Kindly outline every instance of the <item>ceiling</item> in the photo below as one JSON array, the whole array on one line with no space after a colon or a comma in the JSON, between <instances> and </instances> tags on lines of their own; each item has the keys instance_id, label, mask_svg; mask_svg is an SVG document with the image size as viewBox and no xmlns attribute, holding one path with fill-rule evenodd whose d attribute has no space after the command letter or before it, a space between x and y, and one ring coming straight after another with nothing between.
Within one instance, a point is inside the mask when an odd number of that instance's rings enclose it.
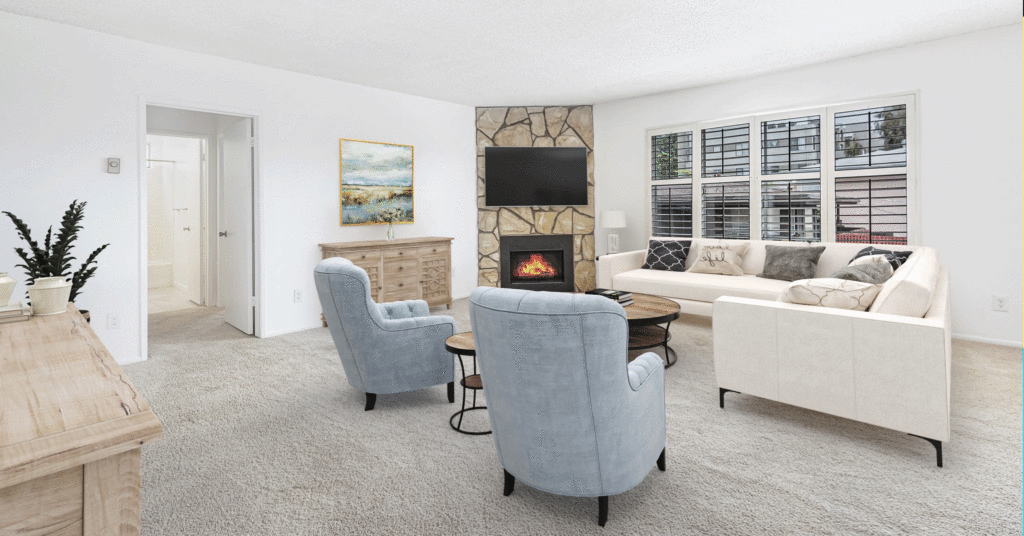
<instances>
[{"instance_id":1,"label":"ceiling","mask_svg":"<svg viewBox=\"0 0 1024 536\"><path fill-rule=\"evenodd\" d=\"M620 0L375 0L371 1L279 0L177 0L170 2L127 0L0 0L1 10L180 49L467 105L533 105L594 103L697 86L838 59L1008 24L1020 24L1019 4L1005 0L772 0Z\"/></svg>"}]
</instances>

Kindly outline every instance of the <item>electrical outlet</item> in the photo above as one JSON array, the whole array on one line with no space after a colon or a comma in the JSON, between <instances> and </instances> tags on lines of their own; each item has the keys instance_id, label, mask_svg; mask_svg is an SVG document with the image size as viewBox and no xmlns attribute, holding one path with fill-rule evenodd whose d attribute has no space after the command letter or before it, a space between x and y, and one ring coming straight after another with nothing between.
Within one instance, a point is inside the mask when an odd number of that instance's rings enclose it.
<instances>
[{"instance_id":1,"label":"electrical outlet","mask_svg":"<svg viewBox=\"0 0 1024 536\"><path fill-rule=\"evenodd\" d=\"M119 315L116 313L107 313L107 330L114 330L119 329L121 325Z\"/></svg>"},{"instance_id":2,"label":"electrical outlet","mask_svg":"<svg viewBox=\"0 0 1024 536\"><path fill-rule=\"evenodd\" d=\"M303 295L302 290L298 289L297 288L294 292L293 299L294 303L301 303L303 300Z\"/></svg>"},{"instance_id":3,"label":"electrical outlet","mask_svg":"<svg viewBox=\"0 0 1024 536\"><path fill-rule=\"evenodd\" d=\"M1009 312L1009 299L1007 296L999 295L993 295L992 300L992 306L994 311L1001 312Z\"/></svg>"}]
</instances>

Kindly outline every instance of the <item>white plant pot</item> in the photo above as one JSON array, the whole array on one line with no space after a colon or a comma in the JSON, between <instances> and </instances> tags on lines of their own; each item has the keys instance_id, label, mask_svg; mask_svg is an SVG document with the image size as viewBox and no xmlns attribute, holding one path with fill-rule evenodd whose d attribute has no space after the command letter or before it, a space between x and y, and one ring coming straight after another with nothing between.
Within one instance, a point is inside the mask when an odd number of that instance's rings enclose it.
<instances>
[{"instance_id":1,"label":"white plant pot","mask_svg":"<svg viewBox=\"0 0 1024 536\"><path fill-rule=\"evenodd\" d=\"M8 305L15 286L17 281L10 277L6 274L8 273L0 272L0 307Z\"/></svg>"},{"instance_id":2,"label":"white plant pot","mask_svg":"<svg viewBox=\"0 0 1024 536\"><path fill-rule=\"evenodd\" d=\"M50 277L36 279L33 285L27 286L32 309L34 315L50 315L66 312L71 291L71 283L67 281L65 277Z\"/></svg>"}]
</instances>

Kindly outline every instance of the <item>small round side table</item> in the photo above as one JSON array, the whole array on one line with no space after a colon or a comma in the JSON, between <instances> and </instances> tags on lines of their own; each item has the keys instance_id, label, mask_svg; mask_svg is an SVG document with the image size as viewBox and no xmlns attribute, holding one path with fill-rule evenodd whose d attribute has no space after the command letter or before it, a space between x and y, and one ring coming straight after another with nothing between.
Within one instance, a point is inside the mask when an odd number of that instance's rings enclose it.
<instances>
[{"instance_id":1,"label":"small round side table","mask_svg":"<svg viewBox=\"0 0 1024 536\"><path fill-rule=\"evenodd\" d=\"M461 433L469 435L481 435L492 434L490 430L480 432L463 430L462 423L464 414L469 411L480 410L485 410L487 406L476 406L476 395L478 390L482 390L482 382L477 369L476 354L472 332L464 332L453 335L445 340L445 349L458 357L463 374L463 378L460 382L463 388L462 409L451 416L450 424L453 429ZM463 356L473 356L473 374L467 377ZM466 408L467 390L473 390L473 399L471 407ZM459 422L455 422L457 416Z\"/></svg>"}]
</instances>

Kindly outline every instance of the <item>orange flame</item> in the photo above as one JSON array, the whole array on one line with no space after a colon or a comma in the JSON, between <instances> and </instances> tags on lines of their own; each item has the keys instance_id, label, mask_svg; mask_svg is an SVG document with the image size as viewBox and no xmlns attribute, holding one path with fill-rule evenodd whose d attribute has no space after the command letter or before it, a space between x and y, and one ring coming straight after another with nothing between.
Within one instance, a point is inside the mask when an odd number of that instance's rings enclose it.
<instances>
[{"instance_id":1,"label":"orange flame","mask_svg":"<svg viewBox=\"0 0 1024 536\"><path fill-rule=\"evenodd\" d=\"M528 260L522 262L514 271L515 275L519 277L534 277L555 276L558 272L545 260L541 254L532 254Z\"/></svg>"}]
</instances>

